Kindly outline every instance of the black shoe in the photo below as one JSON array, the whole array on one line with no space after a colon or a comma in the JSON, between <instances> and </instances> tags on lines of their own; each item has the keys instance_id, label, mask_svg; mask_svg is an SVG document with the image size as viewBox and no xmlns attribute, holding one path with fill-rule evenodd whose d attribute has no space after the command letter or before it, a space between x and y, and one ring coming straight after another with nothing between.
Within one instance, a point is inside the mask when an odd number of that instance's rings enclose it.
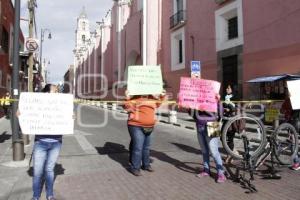
<instances>
[{"instance_id":1,"label":"black shoe","mask_svg":"<svg viewBox=\"0 0 300 200\"><path fill-rule=\"evenodd\" d=\"M142 167L143 170L150 172L154 172L154 170L150 165L146 167Z\"/></svg>"},{"instance_id":2,"label":"black shoe","mask_svg":"<svg viewBox=\"0 0 300 200\"><path fill-rule=\"evenodd\" d=\"M139 171L141 170L131 169L130 172L135 176L142 176L141 172Z\"/></svg>"}]
</instances>

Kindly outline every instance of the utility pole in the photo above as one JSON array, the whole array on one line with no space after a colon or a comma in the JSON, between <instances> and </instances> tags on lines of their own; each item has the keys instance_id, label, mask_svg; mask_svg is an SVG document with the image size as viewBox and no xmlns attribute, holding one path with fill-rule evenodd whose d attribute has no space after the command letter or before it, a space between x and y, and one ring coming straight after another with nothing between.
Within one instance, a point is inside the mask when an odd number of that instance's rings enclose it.
<instances>
[{"instance_id":1,"label":"utility pole","mask_svg":"<svg viewBox=\"0 0 300 200\"><path fill-rule=\"evenodd\" d=\"M48 39L51 39L52 38L51 31L51 30L47 28L43 29L42 27L41 31L40 40L40 49L39 47L40 53L39 64L38 73L40 77L42 74L41 75L43 67L42 62L42 56L43 46L44 36L45 32L48 32ZM41 88L40 89L41 85L39 82L39 91Z\"/></svg>"},{"instance_id":2,"label":"utility pole","mask_svg":"<svg viewBox=\"0 0 300 200\"><path fill-rule=\"evenodd\" d=\"M36 6L36 4L35 0L28 0L29 19L29 38L33 38L34 18L34 10ZM28 72L28 92L33 92L33 71L34 59L33 52L29 52L29 58L28 63L29 67ZM28 145L30 143L28 135L23 135L24 143L26 145Z\"/></svg>"},{"instance_id":3,"label":"utility pole","mask_svg":"<svg viewBox=\"0 0 300 200\"><path fill-rule=\"evenodd\" d=\"M13 99L19 99L19 51L20 43L19 45L20 25L20 0L15 0L14 26L13 43L13 71L12 86L12 90L11 94ZM24 160L24 144L20 133L18 120L16 114L15 114L17 110L18 106L18 101L13 101L12 108L11 122L12 128L12 135L13 157L13 161L19 161Z\"/></svg>"},{"instance_id":4,"label":"utility pole","mask_svg":"<svg viewBox=\"0 0 300 200\"><path fill-rule=\"evenodd\" d=\"M28 1L29 19L29 38L33 38L33 34L34 18L34 10L36 6L35 1L36 0L30 0ZM33 52L30 52L29 55L29 64L28 81L28 92L33 92L33 67L34 63Z\"/></svg>"}]
</instances>

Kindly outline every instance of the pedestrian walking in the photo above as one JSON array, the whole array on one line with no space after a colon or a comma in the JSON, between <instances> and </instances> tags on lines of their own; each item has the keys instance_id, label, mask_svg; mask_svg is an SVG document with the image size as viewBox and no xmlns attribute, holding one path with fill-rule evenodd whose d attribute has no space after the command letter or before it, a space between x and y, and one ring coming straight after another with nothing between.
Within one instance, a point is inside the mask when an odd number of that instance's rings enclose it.
<instances>
[{"instance_id":1,"label":"pedestrian walking","mask_svg":"<svg viewBox=\"0 0 300 200\"><path fill-rule=\"evenodd\" d=\"M6 94L4 98L2 99L1 104L1 105L3 108L4 113L6 118L8 119L10 118L11 110L11 97L9 92L6 92Z\"/></svg>"},{"instance_id":2,"label":"pedestrian walking","mask_svg":"<svg viewBox=\"0 0 300 200\"><path fill-rule=\"evenodd\" d=\"M33 191L33 196L32 200L39 200L41 196L42 188L43 188L42 181L44 178L45 182L46 196L47 200L55 200L53 189L55 175L54 174L54 168L59 155L62 144L62 135L36 135L33 150L33 183L32 187ZM41 92L50 93L57 93L57 87L51 84L47 84ZM21 116L21 113L17 114Z\"/></svg>"},{"instance_id":3,"label":"pedestrian walking","mask_svg":"<svg viewBox=\"0 0 300 200\"><path fill-rule=\"evenodd\" d=\"M129 96L126 90L125 94L126 96L126 101L123 106L128 113L128 120L127 124L129 133L131 138L131 143L129 148L130 158L130 171L133 175L138 176L142 176L140 169L142 169L150 172L154 171L150 164L150 150L152 134L156 120L155 119L155 109L160 106L165 97L165 90L161 95L157 96L153 95L141 95Z\"/></svg>"},{"instance_id":4,"label":"pedestrian walking","mask_svg":"<svg viewBox=\"0 0 300 200\"><path fill-rule=\"evenodd\" d=\"M214 135L208 135L208 126L212 122L218 122L221 120L221 116L223 112L222 105L220 101L220 95L216 93L216 97L218 101L218 110L216 113L196 110L192 110L192 114L196 122L197 132L197 136L200 147L202 152L204 169L196 176L199 177L206 177L210 176L210 153L215 161L217 172L217 177L216 181L219 183L222 183L226 181L226 178L221 157L219 150L220 136L220 132ZM217 129L221 127L216 127Z\"/></svg>"}]
</instances>

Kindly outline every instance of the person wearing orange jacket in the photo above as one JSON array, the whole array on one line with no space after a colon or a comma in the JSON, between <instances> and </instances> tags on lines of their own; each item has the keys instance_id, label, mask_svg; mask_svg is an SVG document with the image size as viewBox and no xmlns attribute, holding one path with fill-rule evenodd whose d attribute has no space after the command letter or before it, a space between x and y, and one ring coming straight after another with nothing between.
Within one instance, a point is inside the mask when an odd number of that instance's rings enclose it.
<instances>
[{"instance_id":1,"label":"person wearing orange jacket","mask_svg":"<svg viewBox=\"0 0 300 200\"><path fill-rule=\"evenodd\" d=\"M130 96L126 90L125 94L126 96L126 100L124 104L124 108L128 113L128 122L127 120L128 130L131 138L130 153L130 160L131 166L130 171L133 175L138 176L142 176L140 169L142 169L150 172L154 171L150 164L150 148L153 129L155 125L156 121L155 116L155 111L161 104L165 97L165 90L159 96L151 95L140 95Z\"/></svg>"}]
</instances>

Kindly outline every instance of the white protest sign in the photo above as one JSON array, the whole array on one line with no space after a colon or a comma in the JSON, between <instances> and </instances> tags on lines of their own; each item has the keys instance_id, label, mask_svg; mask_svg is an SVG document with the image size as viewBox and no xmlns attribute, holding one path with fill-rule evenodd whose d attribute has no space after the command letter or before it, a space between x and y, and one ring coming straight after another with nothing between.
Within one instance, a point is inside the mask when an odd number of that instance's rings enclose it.
<instances>
[{"instance_id":1,"label":"white protest sign","mask_svg":"<svg viewBox=\"0 0 300 200\"><path fill-rule=\"evenodd\" d=\"M129 95L140 95L157 94L161 94L163 90L163 87L162 74L160 66L129 66L128 69L128 74L127 89L129 93Z\"/></svg>"},{"instance_id":2,"label":"white protest sign","mask_svg":"<svg viewBox=\"0 0 300 200\"><path fill-rule=\"evenodd\" d=\"M49 93L31 93L21 93L19 103L19 112L20 110L19 122L23 133L33 135L64 135L73 134L74 130L73 109L73 95L69 94Z\"/></svg>"},{"instance_id":3,"label":"white protest sign","mask_svg":"<svg viewBox=\"0 0 300 200\"><path fill-rule=\"evenodd\" d=\"M300 80L296 80L294 81L287 81L288 88L290 95L290 99L292 106L293 110L295 110L300 109L300 94L299 90L300 86Z\"/></svg>"}]
</instances>

